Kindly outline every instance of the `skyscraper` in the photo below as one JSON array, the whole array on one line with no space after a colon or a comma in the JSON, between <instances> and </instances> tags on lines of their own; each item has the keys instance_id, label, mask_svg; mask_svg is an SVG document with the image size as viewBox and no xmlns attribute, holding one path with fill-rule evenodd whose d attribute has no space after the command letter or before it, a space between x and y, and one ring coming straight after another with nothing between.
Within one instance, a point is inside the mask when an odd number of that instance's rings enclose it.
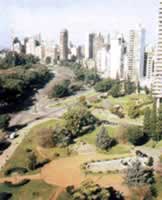
<instances>
[{"instance_id":1,"label":"skyscraper","mask_svg":"<svg viewBox=\"0 0 162 200\"><path fill-rule=\"evenodd\" d=\"M64 29L66 30L61 31L60 36L60 59L61 61L65 61L68 60L68 50L69 52L68 45L68 30Z\"/></svg>"},{"instance_id":2,"label":"skyscraper","mask_svg":"<svg viewBox=\"0 0 162 200\"><path fill-rule=\"evenodd\" d=\"M88 33L88 41L86 43L86 52L85 52L87 60L88 59L94 59L94 46L95 34L94 33L90 33L89 35Z\"/></svg>"},{"instance_id":3,"label":"skyscraper","mask_svg":"<svg viewBox=\"0 0 162 200\"><path fill-rule=\"evenodd\" d=\"M160 0L159 17L158 34L158 41L156 54L155 65L154 77L153 84L153 96L156 98L157 102L157 107L159 107L160 103L161 101L162 103L162 0Z\"/></svg>"},{"instance_id":4,"label":"skyscraper","mask_svg":"<svg viewBox=\"0 0 162 200\"><path fill-rule=\"evenodd\" d=\"M137 82L138 81L142 80L142 79L144 75L144 57L145 39L145 30L140 24L136 30L130 30L129 34L128 49L128 75L130 79Z\"/></svg>"}]
</instances>

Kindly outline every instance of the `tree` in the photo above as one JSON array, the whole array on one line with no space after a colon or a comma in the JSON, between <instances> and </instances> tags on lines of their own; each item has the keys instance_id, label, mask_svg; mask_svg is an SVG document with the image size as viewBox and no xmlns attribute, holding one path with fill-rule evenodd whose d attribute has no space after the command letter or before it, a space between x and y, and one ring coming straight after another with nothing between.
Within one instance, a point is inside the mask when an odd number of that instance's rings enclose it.
<instances>
[{"instance_id":1,"label":"tree","mask_svg":"<svg viewBox=\"0 0 162 200\"><path fill-rule=\"evenodd\" d=\"M144 144L147 140L147 137L143 132L140 127L136 126L131 126L129 127L128 128L126 134L129 142L133 144L134 145L140 145Z\"/></svg>"},{"instance_id":2,"label":"tree","mask_svg":"<svg viewBox=\"0 0 162 200\"><path fill-rule=\"evenodd\" d=\"M151 117L151 111L149 107L148 106L145 110L144 116L143 131L147 136L148 134L148 137L152 137L151 132L151 123L150 125Z\"/></svg>"},{"instance_id":3,"label":"tree","mask_svg":"<svg viewBox=\"0 0 162 200\"><path fill-rule=\"evenodd\" d=\"M28 168L31 170L35 170L37 165L37 158L35 153L33 152L32 152L28 154Z\"/></svg>"},{"instance_id":4,"label":"tree","mask_svg":"<svg viewBox=\"0 0 162 200\"><path fill-rule=\"evenodd\" d=\"M130 81L129 77L127 81L124 81L124 86L125 94L129 94L127 95L134 93L136 89L136 87L134 83Z\"/></svg>"},{"instance_id":5,"label":"tree","mask_svg":"<svg viewBox=\"0 0 162 200\"><path fill-rule=\"evenodd\" d=\"M66 120L66 126L65 124L66 129L70 131L71 132L73 137L77 137L91 129L92 129L97 121L97 120L91 113L87 108L81 105L77 106L73 106L75 107L69 109L64 115L64 119Z\"/></svg>"},{"instance_id":6,"label":"tree","mask_svg":"<svg viewBox=\"0 0 162 200\"><path fill-rule=\"evenodd\" d=\"M47 58L46 56L46 61L45 61L47 65L50 64L51 64L52 60L50 56L48 56Z\"/></svg>"},{"instance_id":7,"label":"tree","mask_svg":"<svg viewBox=\"0 0 162 200\"><path fill-rule=\"evenodd\" d=\"M114 81L111 79L105 79L97 83L96 84L94 87L97 92L107 92L112 88Z\"/></svg>"},{"instance_id":8,"label":"tree","mask_svg":"<svg viewBox=\"0 0 162 200\"><path fill-rule=\"evenodd\" d=\"M150 123L151 131L152 138L155 140L158 140L156 133L157 119L157 115L156 102L154 101L152 110L151 115Z\"/></svg>"},{"instance_id":9,"label":"tree","mask_svg":"<svg viewBox=\"0 0 162 200\"><path fill-rule=\"evenodd\" d=\"M162 105L160 105L160 107L158 111L158 114L156 128L156 140L159 141L162 139Z\"/></svg>"},{"instance_id":10,"label":"tree","mask_svg":"<svg viewBox=\"0 0 162 200\"><path fill-rule=\"evenodd\" d=\"M64 80L63 82L54 86L52 94L52 97L60 98L68 96L73 92L71 90L70 92L69 86L70 82L69 84L69 80Z\"/></svg>"},{"instance_id":11,"label":"tree","mask_svg":"<svg viewBox=\"0 0 162 200\"><path fill-rule=\"evenodd\" d=\"M4 130L5 129L7 128L9 124L10 118L8 115L4 114L5 115L0 115L0 129Z\"/></svg>"},{"instance_id":12,"label":"tree","mask_svg":"<svg viewBox=\"0 0 162 200\"><path fill-rule=\"evenodd\" d=\"M154 178L153 169L148 167L147 168L142 166L141 162L137 159L138 160L132 161L132 162L128 167L126 171L125 177L126 181L127 184L131 187L136 187L154 183Z\"/></svg>"},{"instance_id":13,"label":"tree","mask_svg":"<svg viewBox=\"0 0 162 200\"><path fill-rule=\"evenodd\" d=\"M114 84L111 90L111 93L112 97L116 98L121 96L121 87L120 83L115 83L117 84Z\"/></svg>"},{"instance_id":14,"label":"tree","mask_svg":"<svg viewBox=\"0 0 162 200\"><path fill-rule=\"evenodd\" d=\"M103 128L102 126L98 134L97 135L96 142L96 146L101 149L106 150L107 150L114 146L116 143L115 139L110 137L108 134L108 133L107 129L103 126Z\"/></svg>"},{"instance_id":15,"label":"tree","mask_svg":"<svg viewBox=\"0 0 162 200\"><path fill-rule=\"evenodd\" d=\"M68 191L72 197L72 199L77 200L110 200L124 200L124 198L120 192L115 190L113 187L105 188L101 187L97 184L96 184L91 181L86 181L82 183L80 187L76 189L72 188L71 187Z\"/></svg>"},{"instance_id":16,"label":"tree","mask_svg":"<svg viewBox=\"0 0 162 200\"><path fill-rule=\"evenodd\" d=\"M71 132L68 131L65 127L58 124L57 124L53 131L52 140L54 146L57 147L65 147L69 145L72 141L72 136Z\"/></svg>"}]
</instances>

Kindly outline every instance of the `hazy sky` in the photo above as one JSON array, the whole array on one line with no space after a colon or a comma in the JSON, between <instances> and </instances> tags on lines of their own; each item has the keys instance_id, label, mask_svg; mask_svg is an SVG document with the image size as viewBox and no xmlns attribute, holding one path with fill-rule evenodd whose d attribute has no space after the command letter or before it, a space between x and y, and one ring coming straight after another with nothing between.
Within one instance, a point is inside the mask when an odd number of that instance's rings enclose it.
<instances>
[{"instance_id":1,"label":"hazy sky","mask_svg":"<svg viewBox=\"0 0 162 200\"><path fill-rule=\"evenodd\" d=\"M44 39L48 39L58 41L60 30L64 28L68 29L70 33L70 38L73 42L82 43L85 41L85 36L87 32L101 32L106 33L116 31L128 32L129 29L136 27L136 24L141 23L146 27L147 33L147 41L151 42L155 40L157 35L158 8L159 0L0 0L0 47L9 46L12 34L22 37L29 36L41 32Z\"/></svg>"}]
</instances>

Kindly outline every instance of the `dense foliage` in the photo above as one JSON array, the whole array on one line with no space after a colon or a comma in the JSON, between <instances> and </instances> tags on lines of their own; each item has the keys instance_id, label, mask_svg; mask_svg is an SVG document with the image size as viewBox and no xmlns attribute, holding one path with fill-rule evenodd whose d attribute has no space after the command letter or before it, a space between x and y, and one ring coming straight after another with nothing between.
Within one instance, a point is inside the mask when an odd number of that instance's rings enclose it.
<instances>
[{"instance_id":1,"label":"dense foliage","mask_svg":"<svg viewBox=\"0 0 162 200\"><path fill-rule=\"evenodd\" d=\"M91 181L85 181L87 182L83 182L79 188L75 189L71 186L72 187L67 187L67 192L71 195L73 200L93 200L124 200L124 198L120 192L115 190L113 187L105 188L102 187L97 184L96 184Z\"/></svg>"},{"instance_id":2,"label":"dense foliage","mask_svg":"<svg viewBox=\"0 0 162 200\"><path fill-rule=\"evenodd\" d=\"M141 186L147 184L152 184L154 181L154 176L152 168L147 167L147 168L142 166L141 162L138 160L134 161L132 161L132 164L128 166L128 168L126 172L126 176L125 176L127 184L130 186Z\"/></svg>"},{"instance_id":3,"label":"dense foliage","mask_svg":"<svg viewBox=\"0 0 162 200\"><path fill-rule=\"evenodd\" d=\"M110 137L108 134L108 133L107 129L103 126L103 128L102 126L98 134L97 135L96 142L96 146L101 149L104 150L108 150L116 144L116 140L115 139Z\"/></svg>"},{"instance_id":4,"label":"dense foliage","mask_svg":"<svg viewBox=\"0 0 162 200\"><path fill-rule=\"evenodd\" d=\"M67 130L70 131L73 137L77 137L83 134L89 130L93 129L97 121L97 120L86 107L80 105L69 109L67 113L65 113L64 118L66 121L66 125L65 125Z\"/></svg>"},{"instance_id":5,"label":"dense foliage","mask_svg":"<svg viewBox=\"0 0 162 200\"><path fill-rule=\"evenodd\" d=\"M96 83L94 87L97 92L107 92L112 88L114 81L115 80L109 79L105 79L103 80L102 80L97 83Z\"/></svg>"},{"instance_id":6,"label":"dense foliage","mask_svg":"<svg viewBox=\"0 0 162 200\"><path fill-rule=\"evenodd\" d=\"M2 115L0 115L0 129L4 130L5 129L8 127L10 118L8 115L4 114Z\"/></svg>"},{"instance_id":7,"label":"dense foliage","mask_svg":"<svg viewBox=\"0 0 162 200\"><path fill-rule=\"evenodd\" d=\"M147 135L145 135L140 127L136 126L132 126L128 127L126 135L127 135L127 137L128 141L134 145L140 145L144 144L147 140L148 136L147 138Z\"/></svg>"}]
</instances>

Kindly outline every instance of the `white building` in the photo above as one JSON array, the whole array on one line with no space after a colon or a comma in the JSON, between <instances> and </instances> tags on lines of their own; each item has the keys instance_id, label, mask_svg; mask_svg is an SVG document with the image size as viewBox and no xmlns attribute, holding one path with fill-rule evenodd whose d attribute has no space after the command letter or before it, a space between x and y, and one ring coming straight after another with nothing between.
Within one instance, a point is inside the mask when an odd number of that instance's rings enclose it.
<instances>
[{"instance_id":1,"label":"white building","mask_svg":"<svg viewBox=\"0 0 162 200\"><path fill-rule=\"evenodd\" d=\"M158 39L157 50L156 54L155 67L154 75L153 86L153 95L157 100L157 107L159 107L160 103L161 101L162 103L162 0L160 0L159 17L159 24Z\"/></svg>"},{"instance_id":2,"label":"white building","mask_svg":"<svg viewBox=\"0 0 162 200\"><path fill-rule=\"evenodd\" d=\"M98 50L96 58L96 66L97 72L99 72L103 78L107 78L110 77L110 54L108 50L109 49L103 48L99 50Z\"/></svg>"},{"instance_id":3,"label":"white building","mask_svg":"<svg viewBox=\"0 0 162 200\"><path fill-rule=\"evenodd\" d=\"M110 52L110 76L112 79L116 79L118 77L122 79L123 78L124 68L124 61L125 55L124 57L125 51L125 42L123 36L121 34L117 34L111 38L111 42L109 43L111 43Z\"/></svg>"},{"instance_id":4,"label":"white building","mask_svg":"<svg viewBox=\"0 0 162 200\"><path fill-rule=\"evenodd\" d=\"M142 80L144 76L144 58L145 40L145 29L140 25L139 25L136 30L130 30L129 34L128 49L128 74L131 80L136 81L136 82Z\"/></svg>"}]
</instances>

